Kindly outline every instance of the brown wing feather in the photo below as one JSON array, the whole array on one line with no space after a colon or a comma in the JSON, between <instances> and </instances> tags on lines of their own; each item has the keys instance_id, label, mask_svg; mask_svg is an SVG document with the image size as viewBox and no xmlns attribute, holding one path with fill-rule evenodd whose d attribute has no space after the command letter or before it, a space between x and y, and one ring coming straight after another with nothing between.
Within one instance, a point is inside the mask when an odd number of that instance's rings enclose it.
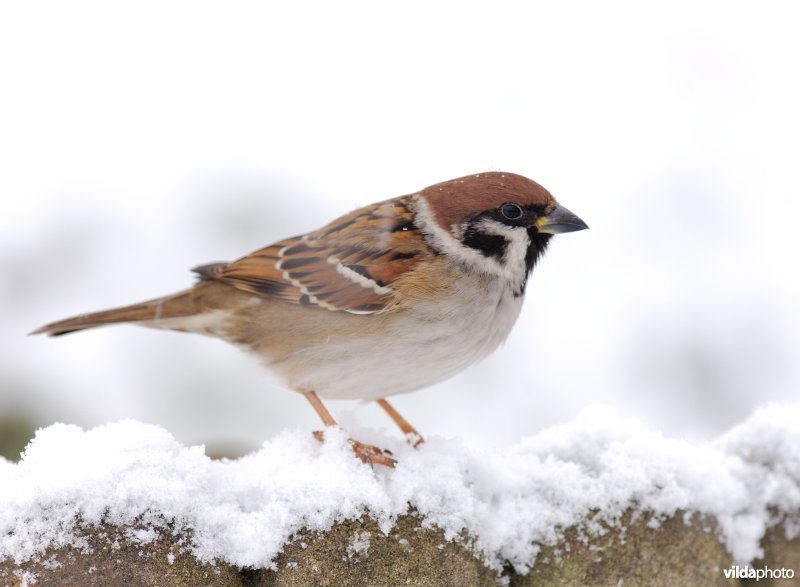
<instances>
[{"instance_id":1,"label":"brown wing feather","mask_svg":"<svg viewBox=\"0 0 800 587\"><path fill-rule=\"evenodd\" d=\"M339 218L319 230L302 236L285 239L229 264L214 264L194 269L204 278L222 281L240 289L293 303L317 305L330 310L357 313L374 313L384 308L394 293L391 285L399 276L415 267L424 251L423 243L413 224L408 197L401 197L362 208Z\"/></svg>"}]
</instances>

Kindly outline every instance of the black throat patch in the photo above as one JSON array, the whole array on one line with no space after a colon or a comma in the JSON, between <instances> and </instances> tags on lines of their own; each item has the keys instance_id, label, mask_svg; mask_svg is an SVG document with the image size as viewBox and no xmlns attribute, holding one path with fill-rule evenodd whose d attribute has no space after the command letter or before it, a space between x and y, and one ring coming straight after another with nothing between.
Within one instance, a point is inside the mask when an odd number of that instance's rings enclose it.
<instances>
[{"instance_id":1,"label":"black throat patch","mask_svg":"<svg viewBox=\"0 0 800 587\"><path fill-rule=\"evenodd\" d=\"M526 253L525 261L526 269L526 274L522 282L520 291L515 293L515 298L524 295L526 288L528 279L534 267L539 259L545 251L552 235L546 234L540 234L533 229L529 229L528 234L530 239L530 243Z\"/></svg>"},{"instance_id":2,"label":"black throat patch","mask_svg":"<svg viewBox=\"0 0 800 587\"><path fill-rule=\"evenodd\" d=\"M530 240L530 244L526 253L526 257L525 259L527 274L530 274L533 268L546 249L552 235L539 233L534 229L529 229L528 233Z\"/></svg>"}]
</instances>

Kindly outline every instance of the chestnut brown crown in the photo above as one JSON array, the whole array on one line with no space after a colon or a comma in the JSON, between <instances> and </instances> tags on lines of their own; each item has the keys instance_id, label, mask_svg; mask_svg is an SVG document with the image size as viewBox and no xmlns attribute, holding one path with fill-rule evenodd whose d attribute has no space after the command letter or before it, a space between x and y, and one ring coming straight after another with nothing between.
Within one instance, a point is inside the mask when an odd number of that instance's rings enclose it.
<instances>
[{"instance_id":1,"label":"chestnut brown crown","mask_svg":"<svg viewBox=\"0 0 800 587\"><path fill-rule=\"evenodd\" d=\"M516 204L523 208L530 207L539 207L544 215L553 211L557 205L553 196L541 185L523 176L505 172L486 172L463 177L436 184L422 190L421 194L426 200L437 223L443 228L450 231L465 220L490 209L497 208L506 203Z\"/></svg>"}]
</instances>

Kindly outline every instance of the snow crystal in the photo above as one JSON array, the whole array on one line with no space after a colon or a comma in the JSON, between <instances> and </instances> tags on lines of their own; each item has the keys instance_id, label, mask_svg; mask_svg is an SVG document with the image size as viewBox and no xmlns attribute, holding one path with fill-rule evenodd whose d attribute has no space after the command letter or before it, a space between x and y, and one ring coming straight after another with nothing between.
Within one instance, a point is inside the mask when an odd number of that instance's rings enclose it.
<instances>
[{"instance_id":1,"label":"snow crystal","mask_svg":"<svg viewBox=\"0 0 800 587\"><path fill-rule=\"evenodd\" d=\"M347 560L356 561L367 555L370 547L370 533L366 531L355 531L346 550Z\"/></svg>"},{"instance_id":2,"label":"snow crystal","mask_svg":"<svg viewBox=\"0 0 800 587\"><path fill-rule=\"evenodd\" d=\"M759 542L767 527L780 521L780 512L797 513L800 508L800 409L799 405L768 406L714 442L693 443L666 438L601 406L587 409L572 422L548 429L502 449L465 447L459 440L432 437L417 450L373 431L398 460L396 469L372 468L355 459L343 431L328 431L323 445L305 431L284 431L259 450L238 460L209 460L201 446L184 447L162 428L128 420L87 430L61 423L39 430L17 464L0 458L0 557L22 562L50 548L76 543L74 532L79 524L109 523L128 527L127 536L146 544L170 523L172 531L192 529L191 552L202 561L220 560L239 566L268 567L291 536L300 530L323 531L344 520L369 516L387 533L399 515L415 512L426 526L442 528L448 540L464 539L496 570L508 561L520 572L531 567L540 544L556 544L563 528L586 522L592 511L594 523L615 523L629 507L654 514L654 522L683 510L715 516L727 547L737 561L744 564L761 554ZM356 532L348 550L348 556L368 556L370 535Z\"/></svg>"}]
</instances>

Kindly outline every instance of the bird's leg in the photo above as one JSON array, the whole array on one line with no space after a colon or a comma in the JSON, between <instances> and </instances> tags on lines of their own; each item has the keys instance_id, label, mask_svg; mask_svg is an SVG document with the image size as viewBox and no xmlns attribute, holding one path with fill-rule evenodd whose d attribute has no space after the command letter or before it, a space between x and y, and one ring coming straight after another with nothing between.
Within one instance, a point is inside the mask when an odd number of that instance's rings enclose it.
<instances>
[{"instance_id":1,"label":"bird's leg","mask_svg":"<svg viewBox=\"0 0 800 587\"><path fill-rule=\"evenodd\" d=\"M396 463L395 460L387 456L377 447L365 444L353 439L348 439L356 456L363 461L390 467L394 467ZM337 423L314 391L302 391L302 393L313 407L322 420L325 426L338 426ZM314 437L321 442L324 440L324 431L314 431Z\"/></svg>"},{"instance_id":2,"label":"bird's leg","mask_svg":"<svg viewBox=\"0 0 800 587\"><path fill-rule=\"evenodd\" d=\"M321 401L318 396L314 391L303 391L302 393L310 403L322 420L325 426L337 426L336 422L330 413Z\"/></svg>"},{"instance_id":3,"label":"bird's leg","mask_svg":"<svg viewBox=\"0 0 800 587\"><path fill-rule=\"evenodd\" d=\"M406 438L413 448L416 448L425 441L417 431L404 417L399 414L395 408L384 399L375 400L378 404L389 416L400 429L406 437Z\"/></svg>"}]
</instances>

